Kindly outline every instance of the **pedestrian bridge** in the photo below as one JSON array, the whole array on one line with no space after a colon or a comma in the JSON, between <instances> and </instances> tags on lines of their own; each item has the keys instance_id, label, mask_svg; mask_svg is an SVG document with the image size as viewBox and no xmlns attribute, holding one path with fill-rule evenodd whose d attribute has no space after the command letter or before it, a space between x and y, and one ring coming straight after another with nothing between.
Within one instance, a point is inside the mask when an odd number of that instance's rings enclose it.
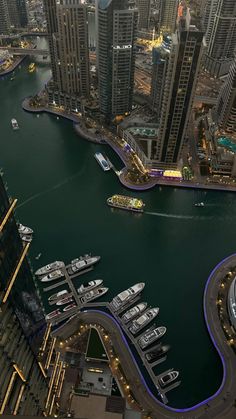
<instances>
[{"instance_id":1,"label":"pedestrian bridge","mask_svg":"<svg viewBox=\"0 0 236 419\"><path fill-rule=\"evenodd\" d=\"M45 49L41 49L33 48L30 49L26 48L17 48L12 47L8 48L9 47L0 47L0 50L8 50L10 54L15 55L35 55L44 56L49 55L49 50Z\"/></svg>"}]
</instances>

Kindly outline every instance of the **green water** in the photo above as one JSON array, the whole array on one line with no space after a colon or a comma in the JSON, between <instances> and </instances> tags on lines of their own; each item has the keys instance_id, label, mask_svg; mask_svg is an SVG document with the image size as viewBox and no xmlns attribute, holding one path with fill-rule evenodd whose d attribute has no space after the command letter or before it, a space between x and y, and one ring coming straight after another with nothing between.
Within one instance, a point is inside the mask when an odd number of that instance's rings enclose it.
<instances>
[{"instance_id":1,"label":"green water","mask_svg":"<svg viewBox=\"0 0 236 419\"><path fill-rule=\"evenodd\" d=\"M38 91L50 76L49 68L44 64L39 64L35 73L29 74L26 67L32 59L27 59L15 73L16 79L10 82L10 76L0 80L0 165L4 171L10 194L18 198L17 216L23 223L32 227L35 232L30 254L34 269L56 259L68 261L87 252L101 255L102 259L93 272L76 281L103 278L105 285L109 287L108 299L136 282L145 281L146 285L142 298L151 305L161 307L157 323L168 327L164 342L172 345L167 361L159 366L160 372L172 367L180 371L182 383L180 387L169 393L170 405L183 408L194 404L213 394L219 387L222 377L222 368L219 358L211 344L204 323L202 304L204 287L210 272L219 261L235 251L236 205L236 195L230 193L198 192L165 187L138 194L146 203L146 209L150 214L137 215L112 209L106 205L106 198L114 193L138 195L123 188L113 171L104 173L92 155L97 151L105 148L87 142L76 135L70 122L45 114L38 116L23 111L20 106L23 98ZM104 150L118 169L123 165L107 146ZM20 126L20 131L12 131L10 121L15 116ZM192 205L197 201L204 201L207 206L198 209ZM40 251L43 255L39 261L34 258Z\"/></svg>"}]
</instances>

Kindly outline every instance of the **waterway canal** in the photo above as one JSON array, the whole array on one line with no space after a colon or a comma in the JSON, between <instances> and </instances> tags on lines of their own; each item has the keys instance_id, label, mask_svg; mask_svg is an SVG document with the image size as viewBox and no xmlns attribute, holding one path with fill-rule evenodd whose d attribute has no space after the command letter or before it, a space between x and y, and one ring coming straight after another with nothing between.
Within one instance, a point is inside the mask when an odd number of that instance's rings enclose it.
<instances>
[{"instance_id":1,"label":"waterway canal","mask_svg":"<svg viewBox=\"0 0 236 419\"><path fill-rule=\"evenodd\" d=\"M222 368L219 358L210 341L204 323L202 304L204 287L210 272L219 261L235 251L236 207L236 195L231 193L207 192L196 192L165 187L138 194L145 202L147 214L139 215L112 209L106 205L106 198L115 193L138 195L123 188L113 172L104 173L93 157L94 152L105 148L87 142L76 135L71 122L45 114L38 116L25 112L20 108L23 98L40 90L50 76L49 66L43 63L37 65L37 72L30 74L26 70L31 59L26 59L15 72L16 80L10 81L10 75L0 80L0 121L1 125L0 142L0 166L4 171L10 194L18 199L17 217L25 224L31 226L35 232L30 254L34 269L56 259L68 261L86 252L102 255L101 261L94 271L78 280L78 285L82 279L102 278L110 290L107 298L112 298L118 292L139 281L146 281L143 297L150 305L161 307L157 324L168 326L165 341L171 345L167 361L159 367L159 372L172 367L180 371L182 383L180 387L169 394L170 405L181 408L193 405L213 394L221 384ZM112 151L106 146L105 151L118 170L122 164ZM12 131L10 121L15 116L20 126L20 131ZM204 208L195 208L192 203L202 200L207 204ZM42 252L42 258L38 262L34 256Z\"/></svg>"}]
</instances>

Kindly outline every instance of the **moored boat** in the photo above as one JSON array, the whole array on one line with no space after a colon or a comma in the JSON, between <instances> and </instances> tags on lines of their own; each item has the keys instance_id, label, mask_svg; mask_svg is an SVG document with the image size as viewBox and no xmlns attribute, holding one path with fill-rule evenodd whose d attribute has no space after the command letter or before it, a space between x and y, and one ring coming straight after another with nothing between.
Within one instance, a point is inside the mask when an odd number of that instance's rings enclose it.
<instances>
[{"instance_id":1,"label":"moored boat","mask_svg":"<svg viewBox=\"0 0 236 419\"><path fill-rule=\"evenodd\" d=\"M35 273L35 275L41 276L39 275L45 275L49 273L54 270L61 268L65 266L64 262L60 261L54 261L56 262L52 262L52 263L38 269Z\"/></svg>"},{"instance_id":2,"label":"moored boat","mask_svg":"<svg viewBox=\"0 0 236 419\"><path fill-rule=\"evenodd\" d=\"M60 310L58 309L55 310L47 314L45 318L47 319L45 320L49 320L59 315L60 314L61 314Z\"/></svg>"},{"instance_id":3,"label":"moored boat","mask_svg":"<svg viewBox=\"0 0 236 419\"><path fill-rule=\"evenodd\" d=\"M58 298L63 297L61 298L66 297L67 294L69 294L68 290L61 290L63 291L59 291L59 292L52 295L48 298L48 301L51 302L58 299Z\"/></svg>"},{"instance_id":4,"label":"moored boat","mask_svg":"<svg viewBox=\"0 0 236 419\"><path fill-rule=\"evenodd\" d=\"M71 310L76 307L77 307L76 303L71 303L73 304L70 304L64 308L63 309L64 312Z\"/></svg>"},{"instance_id":5,"label":"moored boat","mask_svg":"<svg viewBox=\"0 0 236 419\"><path fill-rule=\"evenodd\" d=\"M18 225L18 230L20 234L24 235L33 234L33 230L30 228L21 224L20 222Z\"/></svg>"},{"instance_id":6,"label":"moored boat","mask_svg":"<svg viewBox=\"0 0 236 419\"><path fill-rule=\"evenodd\" d=\"M80 299L81 303L84 304L85 304L100 297L106 293L107 293L108 289L109 288L103 287L98 287L100 288L96 288L84 294Z\"/></svg>"},{"instance_id":7,"label":"moored boat","mask_svg":"<svg viewBox=\"0 0 236 419\"><path fill-rule=\"evenodd\" d=\"M199 203L195 203L194 206L197 207L204 207L205 206L204 202L197 202Z\"/></svg>"},{"instance_id":8,"label":"moored boat","mask_svg":"<svg viewBox=\"0 0 236 419\"><path fill-rule=\"evenodd\" d=\"M36 68L36 64L34 63L30 63L29 67L28 65L28 70L30 73L34 72Z\"/></svg>"},{"instance_id":9,"label":"moored boat","mask_svg":"<svg viewBox=\"0 0 236 419\"><path fill-rule=\"evenodd\" d=\"M41 282L49 282L57 279L64 276L63 272L60 270L58 269L54 271L45 276L44 275L41 279L40 278Z\"/></svg>"},{"instance_id":10,"label":"moored boat","mask_svg":"<svg viewBox=\"0 0 236 419\"><path fill-rule=\"evenodd\" d=\"M70 297L66 297L60 300L55 304L59 306L62 305L67 304L73 301L73 297L71 295Z\"/></svg>"},{"instance_id":11,"label":"moored boat","mask_svg":"<svg viewBox=\"0 0 236 419\"><path fill-rule=\"evenodd\" d=\"M78 293L78 294L82 294L91 290L99 286L103 283L103 280L92 280L85 284L83 284L77 289Z\"/></svg>"},{"instance_id":12,"label":"moored boat","mask_svg":"<svg viewBox=\"0 0 236 419\"><path fill-rule=\"evenodd\" d=\"M179 372L177 371L169 371L158 380L161 387L165 387L175 380L176 380L179 375Z\"/></svg>"},{"instance_id":13,"label":"moored boat","mask_svg":"<svg viewBox=\"0 0 236 419\"><path fill-rule=\"evenodd\" d=\"M137 319L133 320L131 327L130 326L129 330L132 334L136 334L152 321L158 314L159 313L159 309L157 306L156 308L152 308L148 310L139 317Z\"/></svg>"},{"instance_id":14,"label":"moored boat","mask_svg":"<svg viewBox=\"0 0 236 419\"><path fill-rule=\"evenodd\" d=\"M112 308L116 311L123 307L124 306L130 301L134 299L137 295L141 293L145 286L145 283L137 283L135 285L120 293L115 297L113 299L111 302L111 304Z\"/></svg>"},{"instance_id":15,"label":"moored boat","mask_svg":"<svg viewBox=\"0 0 236 419\"><path fill-rule=\"evenodd\" d=\"M142 350L143 349L147 347L157 340L161 338L166 332L166 327L162 326L161 326L149 331L145 332L138 340L138 343Z\"/></svg>"},{"instance_id":16,"label":"moored boat","mask_svg":"<svg viewBox=\"0 0 236 419\"><path fill-rule=\"evenodd\" d=\"M19 129L19 126L17 120L14 118L11 119L11 123L13 130L15 130Z\"/></svg>"},{"instance_id":17,"label":"moored boat","mask_svg":"<svg viewBox=\"0 0 236 419\"><path fill-rule=\"evenodd\" d=\"M95 158L104 171L108 171L110 170L110 166L108 162L104 156L100 152L96 152L94 155Z\"/></svg>"},{"instance_id":18,"label":"moored boat","mask_svg":"<svg viewBox=\"0 0 236 419\"><path fill-rule=\"evenodd\" d=\"M22 241L30 243L32 240L32 236L28 235L20 235L20 236L22 240Z\"/></svg>"},{"instance_id":19,"label":"moored boat","mask_svg":"<svg viewBox=\"0 0 236 419\"><path fill-rule=\"evenodd\" d=\"M100 256L96 256L84 255L86 256L73 260L72 262L67 268L68 274L71 275L72 275L88 267L93 265L99 261L100 260Z\"/></svg>"},{"instance_id":20,"label":"moored boat","mask_svg":"<svg viewBox=\"0 0 236 419\"><path fill-rule=\"evenodd\" d=\"M145 354L145 357L149 363L153 363L154 362L158 359L165 356L168 351L169 351L170 347L170 345L164 345L160 344L154 348L149 352Z\"/></svg>"},{"instance_id":21,"label":"moored boat","mask_svg":"<svg viewBox=\"0 0 236 419\"><path fill-rule=\"evenodd\" d=\"M146 301L145 303L140 303L130 309L124 313L122 317L120 318L125 322L123 323L127 323L132 320L146 309L147 305Z\"/></svg>"},{"instance_id":22,"label":"moored boat","mask_svg":"<svg viewBox=\"0 0 236 419\"><path fill-rule=\"evenodd\" d=\"M110 206L122 209L138 212L143 212L144 206L145 206L144 202L140 199L134 198L128 196L118 195L112 195L114 196L108 198L106 203Z\"/></svg>"}]
</instances>

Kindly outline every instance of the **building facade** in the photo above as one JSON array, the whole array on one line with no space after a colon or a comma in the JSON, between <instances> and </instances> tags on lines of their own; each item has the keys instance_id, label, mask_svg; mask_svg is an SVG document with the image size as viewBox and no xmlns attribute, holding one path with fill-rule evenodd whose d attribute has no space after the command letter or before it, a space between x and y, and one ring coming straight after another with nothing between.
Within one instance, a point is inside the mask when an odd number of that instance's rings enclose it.
<instances>
[{"instance_id":1,"label":"building facade","mask_svg":"<svg viewBox=\"0 0 236 419\"><path fill-rule=\"evenodd\" d=\"M236 135L236 58L231 65L229 73L225 82L222 88L218 97L215 113L216 115L216 120L217 124L220 128L233 135Z\"/></svg>"},{"instance_id":2,"label":"building facade","mask_svg":"<svg viewBox=\"0 0 236 419\"><path fill-rule=\"evenodd\" d=\"M175 32L176 28L177 15L178 11L179 0L160 0L159 7L159 29L161 33L168 33L170 34Z\"/></svg>"},{"instance_id":3,"label":"building facade","mask_svg":"<svg viewBox=\"0 0 236 419\"><path fill-rule=\"evenodd\" d=\"M10 31L10 20L7 5L7 0L0 0L0 34L8 34Z\"/></svg>"},{"instance_id":4,"label":"building facade","mask_svg":"<svg viewBox=\"0 0 236 419\"><path fill-rule=\"evenodd\" d=\"M97 5L97 40L98 38L97 53L98 79L99 85L99 98L100 110L106 120L127 114L132 110L132 105L134 78L135 54L134 45L136 38L138 14L137 9L129 9L128 0L98 0Z\"/></svg>"},{"instance_id":5,"label":"building facade","mask_svg":"<svg viewBox=\"0 0 236 419\"><path fill-rule=\"evenodd\" d=\"M7 0L7 4L9 15L10 21L10 25L16 28L26 27L28 23L28 17L26 4L26 0Z\"/></svg>"},{"instance_id":6,"label":"building facade","mask_svg":"<svg viewBox=\"0 0 236 419\"><path fill-rule=\"evenodd\" d=\"M203 31L198 28L191 18L189 10L187 10L186 15L179 20L177 32L172 37L172 45L165 80L162 81L165 85L162 103L158 139L154 146L152 158L158 161L160 166L167 167L176 168L180 158L182 147L187 135L187 130L192 107L193 101L202 54L203 44Z\"/></svg>"},{"instance_id":7,"label":"building facade","mask_svg":"<svg viewBox=\"0 0 236 419\"><path fill-rule=\"evenodd\" d=\"M138 30L141 31L143 30L148 31L149 29L150 20L151 4L151 0L137 0L138 18Z\"/></svg>"},{"instance_id":8,"label":"building facade","mask_svg":"<svg viewBox=\"0 0 236 419\"><path fill-rule=\"evenodd\" d=\"M1 368L0 381L0 414L39 415L43 413L48 388L48 384L36 357L37 352L45 326L43 313L39 302L27 256L29 244L24 245L19 235L13 212L16 205L16 200L9 201L1 177L0 178L0 364Z\"/></svg>"},{"instance_id":9,"label":"building facade","mask_svg":"<svg viewBox=\"0 0 236 419\"><path fill-rule=\"evenodd\" d=\"M207 12L205 27L207 30L206 34L207 44L207 49L204 61L204 65L206 69L212 76L219 77L228 73L231 64L234 58L236 43L236 4L234 0L210 0L206 5L206 14Z\"/></svg>"}]
</instances>

